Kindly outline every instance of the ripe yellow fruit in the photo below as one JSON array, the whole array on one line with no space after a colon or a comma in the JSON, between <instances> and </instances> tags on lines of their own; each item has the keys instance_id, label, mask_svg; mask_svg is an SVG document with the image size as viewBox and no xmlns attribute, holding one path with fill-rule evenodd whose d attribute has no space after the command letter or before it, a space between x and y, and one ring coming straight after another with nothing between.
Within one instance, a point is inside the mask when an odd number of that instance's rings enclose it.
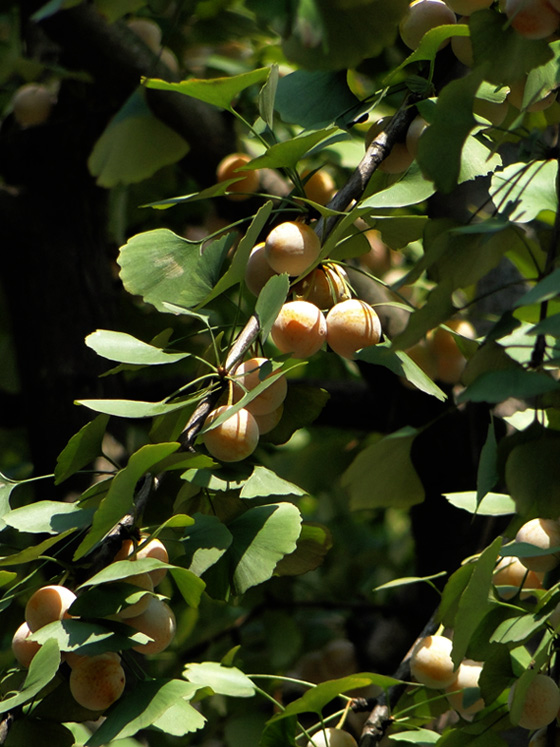
<instances>
[{"instance_id":1,"label":"ripe yellow fruit","mask_svg":"<svg viewBox=\"0 0 560 747\"><path fill-rule=\"evenodd\" d=\"M284 401L288 387L286 377L283 375L278 378L259 395L244 407L254 416L262 416L277 410ZM239 401L245 393L245 390L251 391L261 383L261 367L267 363L269 359L261 357L254 357L240 364L236 370L233 388L233 402Z\"/></svg>"},{"instance_id":2,"label":"ripe yellow fruit","mask_svg":"<svg viewBox=\"0 0 560 747\"><path fill-rule=\"evenodd\" d=\"M560 708L560 690L557 684L550 676L540 673L533 678L525 693L525 697L521 714L516 724L524 728L532 730L544 727L551 723L556 717ZM510 689L508 700L508 705L511 710L517 682Z\"/></svg>"},{"instance_id":3,"label":"ripe yellow fruit","mask_svg":"<svg viewBox=\"0 0 560 747\"><path fill-rule=\"evenodd\" d=\"M309 225L293 221L287 221L273 228L266 238L265 245L265 251L268 262L276 273L286 273L292 276L297 276L303 273L318 259L321 249L321 244L317 235Z\"/></svg>"},{"instance_id":4,"label":"ripe yellow fruit","mask_svg":"<svg viewBox=\"0 0 560 747\"><path fill-rule=\"evenodd\" d=\"M12 103L14 117L17 123L22 127L30 127L42 124L48 119L55 103L55 98L45 85L34 83L30 83L22 86L15 92Z\"/></svg>"},{"instance_id":5,"label":"ripe yellow fruit","mask_svg":"<svg viewBox=\"0 0 560 747\"><path fill-rule=\"evenodd\" d=\"M333 351L345 358L352 359L357 350L379 343L382 333L381 325L378 315L370 305L358 299L348 299L337 304L330 309L326 317L327 331L327 343Z\"/></svg>"},{"instance_id":6,"label":"ripe yellow fruit","mask_svg":"<svg viewBox=\"0 0 560 747\"><path fill-rule=\"evenodd\" d=\"M410 661L410 670L412 675L419 683L431 688L446 688L453 683L456 677L456 672L451 658L452 644L451 640L441 635L430 635L417 642L412 651Z\"/></svg>"},{"instance_id":7,"label":"ripe yellow fruit","mask_svg":"<svg viewBox=\"0 0 560 747\"><path fill-rule=\"evenodd\" d=\"M334 269L326 265L316 268L295 285L293 289L296 299L309 301L321 309L328 309L340 301L349 297L346 272L341 268Z\"/></svg>"},{"instance_id":8,"label":"ripe yellow fruit","mask_svg":"<svg viewBox=\"0 0 560 747\"><path fill-rule=\"evenodd\" d=\"M556 547L560 547L560 522L550 519L534 518L522 525L518 531L515 538L516 542L529 544L544 550ZM557 567L560 562L560 552L552 552L554 553L533 557L524 557L520 558L521 563L530 570L538 572L547 572Z\"/></svg>"},{"instance_id":9,"label":"ripe yellow fruit","mask_svg":"<svg viewBox=\"0 0 560 747\"><path fill-rule=\"evenodd\" d=\"M48 585L41 588L34 592L28 601L25 608L25 620L31 631L34 632L49 623L71 617L67 610L76 599L76 595L69 589L63 586L55 585Z\"/></svg>"},{"instance_id":10,"label":"ripe yellow fruit","mask_svg":"<svg viewBox=\"0 0 560 747\"><path fill-rule=\"evenodd\" d=\"M560 14L549 4L548 0L505 0L504 11L511 22L511 26L520 34L529 39L543 39L553 34L560 24Z\"/></svg>"},{"instance_id":11,"label":"ripe yellow fruit","mask_svg":"<svg viewBox=\"0 0 560 747\"><path fill-rule=\"evenodd\" d=\"M529 571L521 562L517 557L502 557L498 563L494 572L493 579L494 586L507 586L516 587L515 589L509 590L500 589L498 593L502 599L510 599L518 592L515 590L521 587L527 591L521 594L521 598L525 598L531 594L531 590L543 588L541 579L537 573L533 571Z\"/></svg>"},{"instance_id":12,"label":"ripe yellow fruit","mask_svg":"<svg viewBox=\"0 0 560 747\"><path fill-rule=\"evenodd\" d=\"M255 416L255 419L259 428L260 435L263 435L273 430L279 423L282 417L284 410L284 405L282 404L275 410L269 413Z\"/></svg>"},{"instance_id":13,"label":"ripe yellow fruit","mask_svg":"<svg viewBox=\"0 0 560 747\"><path fill-rule=\"evenodd\" d=\"M450 331L440 327L427 337L428 346L435 358L437 366L437 379L448 384L455 384L459 381L467 361L458 346L454 336ZM457 334L472 339L476 336L474 328L467 320L448 320L445 324Z\"/></svg>"},{"instance_id":14,"label":"ripe yellow fruit","mask_svg":"<svg viewBox=\"0 0 560 747\"><path fill-rule=\"evenodd\" d=\"M321 205L326 205L332 198L336 190L336 186L332 177L327 171L319 170L312 174L305 182L304 186L305 196L312 201ZM304 180L310 172L308 170L301 173Z\"/></svg>"},{"instance_id":15,"label":"ripe yellow fruit","mask_svg":"<svg viewBox=\"0 0 560 747\"><path fill-rule=\"evenodd\" d=\"M327 327L325 318L320 309L312 303L305 301L292 301L283 305L271 329L271 339L282 353L290 353L293 357L303 359L308 358L317 353L326 341L327 337Z\"/></svg>"},{"instance_id":16,"label":"ripe yellow fruit","mask_svg":"<svg viewBox=\"0 0 560 747\"><path fill-rule=\"evenodd\" d=\"M401 38L405 45L414 50L418 47L423 36L431 29L441 25L454 24L456 21L455 13L441 0L416 0L410 4L408 13L401 22L399 28Z\"/></svg>"},{"instance_id":17,"label":"ripe yellow fruit","mask_svg":"<svg viewBox=\"0 0 560 747\"><path fill-rule=\"evenodd\" d=\"M16 631L12 639L12 651L16 659L22 667L28 668L33 658L41 646L37 642L28 640L31 632L26 622L23 622Z\"/></svg>"},{"instance_id":18,"label":"ripe yellow fruit","mask_svg":"<svg viewBox=\"0 0 560 747\"><path fill-rule=\"evenodd\" d=\"M202 441L211 455L224 462L233 462L240 461L250 456L257 447L259 436L259 429L254 417L247 409L241 408L216 427L202 434ZM224 405L217 408L211 412L205 422L205 427L211 425L223 412L227 412L232 406Z\"/></svg>"},{"instance_id":19,"label":"ripe yellow fruit","mask_svg":"<svg viewBox=\"0 0 560 747\"><path fill-rule=\"evenodd\" d=\"M138 559L145 558L153 558L161 561L167 563L169 562L169 556L164 544L158 538L153 538L137 550L135 557ZM129 559L134 553L135 546L132 540L128 539L123 541L120 549L114 557L114 561ZM148 573L154 588L161 582L167 573L167 569L157 569ZM139 544L142 544L143 538Z\"/></svg>"},{"instance_id":20,"label":"ripe yellow fruit","mask_svg":"<svg viewBox=\"0 0 560 747\"><path fill-rule=\"evenodd\" d=\"M127 624L139 631L150 637L152 640L144 644L140 644L133 646L134 650L146 655L159 653L167 648L173 639L176 631L176 622L174 614L171 608L164 602L156 597L152 597L149 605L146 611L138 616L127 620Z\"/></svg>"},{"instance_id":21,"label":"ripe yellow fruit","mask_svg":"<svg viewBox=\"0 0 560 747\"><path fill-rule=\"evenodd\" d=\"M137 616L146 610L152 597L148 594L144 594L138 601L123 608L117 613L119 618L124 619ZM153 592L154 586L151 578L148 573L141 573L123 579L123 582L136 586L149 592Z\"/></svg>"},{"instance_id":22,"label":"ripe yellow fruit","mask_svg":"<svg viewBox=\"0 0 560 747\"><path fill-rule=\"evenodd\" d=\"M232 153L221 160L216 169L216 181L219 183L237 177L243 177L230 185L229 184L227 198L233 201L242 201L248 199L252 194L258 190L260 179L258 170L239 171L239 169L251 161L251 157L243 153Z\"/></svg>"},{"instance_id":23,"label":"ripe yellow fruit","mask_svg":"<svg viewBox=\"0 0 560 747\"><path fill-rule=\"evenodd\" d=\"M161 48L162 38L162 31L158 24L153 21L146 18L133 18L127 21L128 28L134 32L154 53L158 53Z\"/></svg>"},{"instance_id":24,"label":"ripe yellow fruit","mask_svg":"<svg viewBox=\"0 0 560 747\"><path fill-rule=\"evenodd\" d=\"M261 242L252 249L248 259L245 271L245 282L249 290L253 295L258 296L263 287L270 278L278 274L270 265L267 258L265 248L265 242Z\"/></svg>"},{"instance_id":25,"label":"ripe yellow fruit","mask_svg":"<svg viewBox=\"0 0 560 747\"><path fill-rule=\"evenodd\" d=\"M462 661L457 670L455 680L446 688L447 698L451 706L466 720L472 720L474 714L483 709L485 705L484 700L480 698L464 707L464 689L477 687L483 664L469 659L466 659Z\"/></svg>"},{"instance_id":26,"label":"ripe yellow fruit","mask_svg":"<svg viewBox=\"0 0 560 747\"><path fill-rule=\"evenodd\" d=\"M84 657L73 666L70 674L69 683L71 694L80 705L93 711L104 711L123 695L125 684L125 674L119 660L112 654L101 654L96 656Z\"/></svg>"},{"instance_id":27,"label":"ripe yellow fruit","mask_svg":"<svg viewBox=\"0 0 560 747\"><path fill-rule=\"evenodd\" d=\"M307 743L307 747L357 747L357 742L349 733L341 729L335 728L327 728L313 734L312 739Z\"/></svg>"}]
</instances>

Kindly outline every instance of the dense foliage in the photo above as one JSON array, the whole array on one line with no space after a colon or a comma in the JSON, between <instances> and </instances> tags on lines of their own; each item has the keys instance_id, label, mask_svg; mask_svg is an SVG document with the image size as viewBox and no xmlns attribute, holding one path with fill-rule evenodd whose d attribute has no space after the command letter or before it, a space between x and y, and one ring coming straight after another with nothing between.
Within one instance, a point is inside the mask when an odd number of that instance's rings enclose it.
<instances>
[{"instance_id":1,"label":"dense foliage","mask_svg":"<svg viewBox=\"0 0 560 747\"><path fill-rule=\"evenodd\" d=\"M151 0L53 0L0 5L1 52L0 211L6 230L0 321L0 483L1 743L139 747L181 744L278 747L323 743L353 737L361 746L409 744L449 747L524 744L544 726L535 744L554 744L560 693L558 683L560 517L559 250L559 3L404 0ZM426 24L415 16L429 6L442 15ZM242 362L253 358L252 379L242 377ZM442 645L435 672L427 649ZM284 256L286 234L297 237Z\"/></svg>"}]
</instances>

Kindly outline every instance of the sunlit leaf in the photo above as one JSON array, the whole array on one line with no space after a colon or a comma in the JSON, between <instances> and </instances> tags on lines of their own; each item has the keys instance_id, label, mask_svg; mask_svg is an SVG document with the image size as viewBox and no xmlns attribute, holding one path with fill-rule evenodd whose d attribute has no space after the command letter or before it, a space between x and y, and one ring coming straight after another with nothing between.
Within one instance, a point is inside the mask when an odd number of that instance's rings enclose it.
<instances>
[{"instance_id":1,"label":"sunlit leaf","mask_svg":"<svg viewBox=\"0 0 560 747\"><path fill-rule=\"evenodd\" d=\"M123 623L109 622L105 625L78 619L67 619L47 624L32 634L32 638L43 646L54 640L61 651L79 652L84 655L95 655L109 651L119 651L149 640L147 636L132 629Z\"/></svg>"},{"instance_id":2,"label":"sunlit leaf","mask_svg":"<svg viewBox=\"0 0 560 747\"><path fill-rule=\"evenodd\" d=\"M182 360L187 357L189 353L168 353L160 348L142 341L126 333L116 331L99 329L85 337L85 343L99 355L110 360L120 362L137 365L161 365Z\"/></svg>"},{"instance_id":3,"label":"sunlit leaf","mask_svg":"<svg viewBox=\"0 0 560 747\"><path fill-rule=\"evenodd\" d=\"M201 687L210 687L217 694L235 697L252 697L255 693L255 687L251 679L237 668L232 666L224 666L218 662L207 661L207 662L188 664L183 671L183 678Z\"/></svg>"},{"instance_id":4,"label":"sunlit leaf","mask_svg":"<svg viewBox=\"0 0 560 747\"><path fill-rule=\"evenodd\" d=\"M52 680L56 673L60 664L60 652L55 640L47 640L36 653L32 660L26 677L20 691L3 699L0 703L0 713L5 713L22 705L28 702L32 699Z\"/></svg>"},{"instance_id":5,"label":"sunlit leaf","mask_svg":"<svg viewBox=\"0 0 560 747\"><path fill-rule=\"evenodd\" d=\"M270 496L301 496L307 493L298 486L288 481L281 478L269 469L261 465L256 465L251 475L244 484L240 493L240 498L250 499L260 497L264 498Z\"/></svg>"},{"instance_id":6,"label":"sunlit leaf","mask_svg":"<svg viewBox=\"0 0 560 747\"><path fill-rule=\"evenodd\" d=\"M477 501L477 491L465 491L467 492L445 493L444 496L451 505L474 514L496 516L515 514L516 510L515 503L511 497L505 494L488 492L480 502Z\"/></svg>"},{"instance_id":7,"label":"sunlit leaf","mask_svg":"<svg viewBox=\"0 0 560 747\"><path fill-rule=\"evenodd\" d=\"M21 532L36 533L58 534L73 529L82 528L89 525L92 520L94 509L85 509L74 503L44 500L35 502L8 512L3 519L9 525Z\"/></svg>"},{"instance_id":8,"label":"sunlit leaf","mask_svg":"<svg viewBox=\"0 0 560 747\"><path fill-rule=\"evenodd\" d=\"M331 127L308 133L304 133L283 142L274 144L268 148L265 154L256 158L251 161L250 166L252 169L259 168L294 168L303 157L316 145L336 132L336 128Z\"/></svg>"}]
</instances>

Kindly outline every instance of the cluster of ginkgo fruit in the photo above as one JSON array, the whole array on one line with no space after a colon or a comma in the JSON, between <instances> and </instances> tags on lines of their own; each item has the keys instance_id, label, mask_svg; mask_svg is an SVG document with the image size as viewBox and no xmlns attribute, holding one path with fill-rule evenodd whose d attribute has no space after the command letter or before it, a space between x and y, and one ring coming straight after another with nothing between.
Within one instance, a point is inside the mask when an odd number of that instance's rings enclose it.
<instances>
[{"instance_id":1,"label":"cluster of ginkgo fruit","mask_svg":"<svg viewBox=\"0 0 560 747\"><path fill-rule=\"evenodd\" d=\"M115 651L107 651L100 654L86 655L66 650L61 656L62 661L70 667L69 687L74 700L83 707L95 712L102 712L120 698L125 688L126 680L120 654ZM159 568L148 573L140 573L125 577L123 581L146 592L129 604L124 604L118 612L109 618L127 623L134 630L144 634L151 640L132 646L134 650L145 655L159 653L167 648L175 635L176 625L174 613L166 603L150 592L164 579L166 568ZM42 645L33 638L34 633L50 623L78 617L72 614L72 606L78 597L73 591L64 585L46 585L36 590L27 601L24 614L25 620L17 629L12 640L12 651L19 664L27 669ZM168 553L163 543L155 537L136 549L132 540L125 540L115 557L114 561L139 558L152 558L168 563Z\"/></svg>"},{"instance_id":2,"label":"cluster of ginkgo fruit","mask_svg":"<svg viewBox=\"0 0 560 747\"><path fill-rule=\"evenodd\" d=\"M419 683L427 687L443 690L451 707L464 719L469 721L486 706L482 696L474 697L472 688L477 688L484 663L465 658L456 668L452 660L452 639L442 634L435 634L420 639L412 649L410 657L410 669L412 677ZM515 542L534 546L546 554L523 557L503 556L497 564L493 576L494 589L500 599L510 600L517 595L522 599L526 599L542 588L545 574L560 565L560 555L553 549L560 547L560 520L535 518L524 523L517 532ZM544 747L546 730L560 715L560 688L553 677L542 670L536 672L524 693L520 711L515 720L517 725L533 732L530 743L530 747ZM556 632L560 627L560 603L547 616L548 626ZM507 705L511 708L516 695L517 679L510 688Z\"/></svg>"}]
</instances>

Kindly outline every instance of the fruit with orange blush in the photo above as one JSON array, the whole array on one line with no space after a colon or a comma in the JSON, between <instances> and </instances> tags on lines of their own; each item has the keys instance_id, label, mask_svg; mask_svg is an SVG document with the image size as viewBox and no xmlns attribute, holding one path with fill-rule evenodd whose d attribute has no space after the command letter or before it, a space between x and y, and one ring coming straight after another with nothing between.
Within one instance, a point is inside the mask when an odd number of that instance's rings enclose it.
<instances>
[{"instance_id":1,"label":"fruit with orange blush","mask_svg":"<svg viewBox=\"0 0 560 747\"><path fill-rule=\"evenodd\" d=\"M326 317L327 331L327 341L330 348L335 352L345 358L352 359L357 350L376 344L380 341L382 333L381 323L375 310L367 303L358 299L348 299L337 304L330 309Z\"/></svg>"},{"instance_id":2,"label":"fruit with orange blush","mask_svg":"<svg viewBox=\"0 0 560 747\"><path fill-rule=\"evenodd\" d=\"M59 585L48 585L40 588L32 594L27 603L25 609L25 619L31 631L34 632L49 623L71 617L68 611L69 608L76 599L76 595L69 588Z\"/></svg>"},{"instance_id":3,"label":"fruit with orange blush","mask_svg":"<svg viewBox=\"0 0 560 747\"><path fill-rule=\"evenodd\" d=\"M221 461L228 462L236 462L244 459L251 455L258 445L259 429L254 417L247 409L242 408L234 412L221 423L202 434L202 440L210 454ZM222 413L226 413L233 408L227 405L223 405L218 407L210 413L205 422L205 428L211 425Z\"/></svg>"},{"instance_id":4,"label":"fruit with orange blush","mask_svg":"<svg viewBox=\"0 0 560 747\"><path fill-rule=\"evenodd\" d=\"M241 363L235 371L233 387L233 399L234 403L241 399L246 390L250 392L272 374L263 375L263 366L270 362L267 358L259 357L254 357ZM259 416L267 414L277 409L283 402L287 393L287 381L284 375L281 375L260 394L244 407L254 416Z\"/></svg>"},{"instance_id":5,"label":"fruit with orange blush","mask_svg":"<svg viewBox=\"0 0 560 747\"><path fill-rule=\"evenodd\" d=\"M92 711L104 711L121 697L125 686L125 674L120 662L113 654L100 654L100 655L83 657L80 661L76 661L71 671L69 681L70 691L76 702Z\"/></svg>"},{"instance_id":6,"label":"fruit with orange blush","mask_svg":"<svg viewBox=\"0 0 560 747\"><path fill-rule=\"evenodd\" d=\"M303 273L318 259L321 249L321 244L317 235L309 225L295 221L287 221L278 225L270 231L265 242L265 253L270 266L277 273L286 273L291 276L297 276Z\"/></svg>"},{"instance_id":7,"label":"fruit with orange blush","mask_svg":"<svg viewBox=\"0 0 560 747\"><path fill-rule=\"evenodd\" d=\"M28 668L33 658L40 648L40 644L29 639L31 632L26 622L23 622L16 631L12 639L12 651L16 659L22 667Z\"/></svg>"},{"instance_id":8,"label":"fruit with orange blush","mask_svg":"<svg viewBox=\"0 0 560 747\"><path fill-rule=\"evenodd\" d=\"M291 354L294 358L306 359L318 352L326 341L327 337L327 325L324 315L317 306L307 301L292 301L283 305L271 329L271 339L282 353Z\"/></svg>"},{"instance_id":9,"label":"fruit with orange blush","mask_svg":"<svg viewBox=\"0 0 560 747\"><path fill-rule=\"evenodd\" d=\"M248 170L240 171L240 169L250 162L251 158L248 154L242 153L232 153L221 160L216 169L216 181L219 183L234 178L239 179L228 186L228 194L225 196L232 201L240 201L247 200L259 187L260 178L258 170Z\"/></svg>"}]
</instances>

